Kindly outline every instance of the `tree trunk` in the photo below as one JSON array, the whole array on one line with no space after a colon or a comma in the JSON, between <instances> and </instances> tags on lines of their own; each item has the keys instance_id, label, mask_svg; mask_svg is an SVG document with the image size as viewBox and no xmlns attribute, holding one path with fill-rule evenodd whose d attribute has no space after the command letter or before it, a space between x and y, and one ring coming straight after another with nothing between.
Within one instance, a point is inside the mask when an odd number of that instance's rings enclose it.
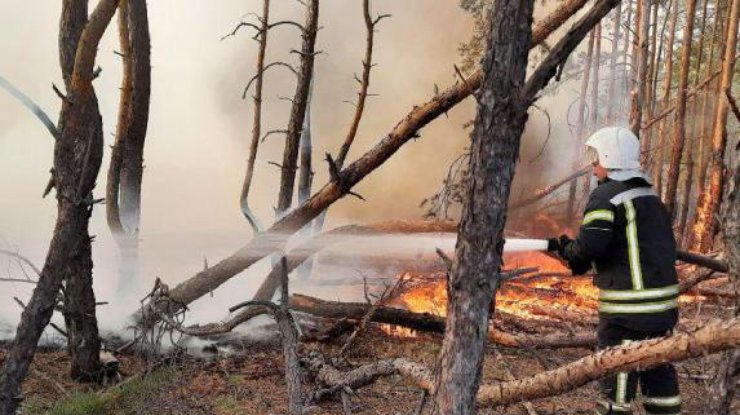
<instances>
[{"instance_id":1,"label":"tree trunk","mask_svg":"<svg viewBox=\"0 0 740 415\"><path fill-rule=\"evenodd\" d=\"M151 84L150 41L146 0L126 0L121 2L119 9L119 35L123 65L123 74L116 137L111 156L106 191L106 216L109 227L119 248L120 258L118 292L124 295L132 290L138 283L138 244L141 202L141 188L143 172L143 154L148 122Z\"/></svg>"},{"instance_id":2,"label":"tree trunk","mask_svg":"<svg viewBox=\"0 0 740 415\"><path fill-rule=\"evenodd\" d=\"M262 100L264 73L264 63L268 39L270 0L263 0L263 9L261 19L261 25L259 35L259 48L257 57L255 91L253 97L254 103L252 133L249 149L249 153L246 172L240 196L240 207L243 214L255 232L261 231L262 225L254 214L249 206L248 198L254 171L259 142L261 135L261 122Z\"/></svg>"},{"instance_id":3,"label":"tree trunk","mask_svg":"<svg viewBox=\"0 0 740 415\"><path fill-rule=\"evenodd\" d=\"M370 4L370 0L363 0L363 19L365 23L366 33L366 39L365 54L362 63L363 69L362 76L360 80L360 89L354 115L347 134L344 141L341 146L335 161L337 167L340 171L345 163L347 156L357 134L361 120L363 116L370 83L370 73L373 66L372 61L374 42L375 27L383 17L389 15L382 15L375 20L371 18ZM327 209L316 219L315 226L315 233L321 233L328 211Z\"/></svg>"},{"instance_id":4,"label":"tree trunk","mask_svg":"<svg viewBox=\"0 0 740 415\"><path fill-rule=\"evenodd\" d=\"M735 317L740 316L740 274L740 143L736 136L734 142L730 141L725 144L727 153L734 151L733 155L727 158L735 165L728 166L731 174L722 206L722 216L724 243L730 268L730 277L736 297L735 310ZM720 362L715 379L711 389L710 398L707 414L730 415L730 409L736 390L736 384L740 375L740 351L727 351ZM734 11L737 15L737 5ZM736 5L739 0L735 0Z\"/></svg>"},{"instance_id":5,"label":"tree trunk","mask_svg":"<svg viewBox=\"0 0 740 415\"><path fill-rule=\"evenodd\" d=\"M430 122L446 112L479 88L482 80L482 72L478 70L468 78L466 83L460 83L437 95L430 101L414 108L372 149L340 172L339 177L332 180L317 192L305 203L285 216L264 232L256 235L251 241L236 252L208 269L200 272L170 290L170 297L180 304L186 305L215 289L232 277L266 256L281 248L291 233L295 232L326 209L330 205L348 193L352 187L390 158L401 146L416 136L419 130ZM535 27L530 48L537 45L558 28L585 4L585 0L571 0L563 4ZM155 323L159 318L157 313L149 303L140 316L134 316L146 325Z\"/></svg>"},{"instance_id":6,"label":"tree trunk","mask_svg":"<svg viewBox=\"0 0 740 415\"><path fill-rule=\"evenodd\" d=\"M707 87L702 96L701 117L701 125L700 129L702 136L701 143L699 149L699 163L697 180L699 193L697 205L701 205L707 176L706 172L709 161L707 156L708 152L708 146L707 139L710 133L709 112L709 101L710 94L708 91L712 87ZM722 9L718 6L715 11L714 22L711 35L712 40L710 45L709 56L705 72L705 77L709 75L715 66L719 66L715 63L715 56L719 56L720 52L715 54L715 49L719 48L719 39L721 31L722 15ZM692 246L694 238L693 226L696 220L696 212L692 224L692 230L688 231L689 239L687 246ZM715 91L719 89L719 79L714 87Z\"/></svg>"},{"instance_id":7,"label":"tree trunk","mask_svg":"<svg viewBox=\"0 0 740 415\"><path fill-rule=\"evenodd\" d=\"M641 128L643 108L645 99L646 80L649 55L648 50L648 44L650 20L650 7L649 0L638 0L638 11L637 15L638 23L638 31L633 50L633 64L636 64L636 71L632 90L630 94L631 98L630 119L630 128L637 137L641 138ZM643 139L641 145L642 151L644 152L648 143Z\"/></svg>"},{"instance_id":8,"label":"tree trunk","mask_svg":"<svg viewBox=\"0 0 740 415\"><path fill-rule=\"evenodd\" d=\"M613 31L609 61L609 74L610 76L607 83L607 97L606 108L607 106L606 123L611 126L617 122L616 103L617 97L615 96L616 82L623 71L617 69L617 60L619 48L619 43L621 36L621 28L622 8L621 4L615 10L612 20Z\"/></svg>"},{"instance_id":9,"label":"tree trunk","mask_svg":"<svg viewBox=\"0 0 740 415\"><path fill-rule=\"evenodd\" d=\"M575 139L574 159L572 165L574 170L578 168L578 164L581 163L582 146L586 128L585 112L587 107L587 96L591 70L595 37L595 30L590 33L585 60L583 67L583 75L579 97L578 117L577 119ZM572 181L569 186L569 190L567 210L567 217L571 218L576 215L576 199L577 181ZM593 111L593 107L589 110Z\"/></svg>"},{"instance_id":10,"label":"tree trunk","mask_svg":"<svg viewBox=\"0 0 740 415\"><path fill-rule=\"evenodd\" d=\"M697 219L694 227L695 239L693 250L704 251L711 248L716 225L715 220L722 194L724 174L724 155L727 139L727 117L729 108L725 91L731 88L734 71L738 39L738 16L740 8L740 0L733 0L729 16L720 85L721 94L718 94L716 103L712 136L712 144L711 161L709 167L709 180L705 188L703 200L697 211Z\"/></svg>"},{"instance_id":11,"label":"tree trunk","mask_svg":"<svg viewBox=\"0 0 740 415\"><path fill-rule=\"evenodd\" d=\"M667 174L667 181L666 192L664 198L664 202L671 217L675 219L676 209L677 190L680 172L680 166L683 153L685 138L685 126L687 91L689 78L691 50L695 16L696 12L696 0L687 0L686 9L686 21L683 33L681 60L679 71L679 75L675 117L675 128L671 150L671 154L669 168Z\"/></svg>"},{"instance_id":12,"label":"tree trunk","mask_svg":"<svg viewBox=\"0 0 740 415\"><path fill-rule=\"evenodd\" d=\"M517 1L500 0L492 4L486 53L483 62L484 80L477 99L479 104L471 140L469 180L457 241L455 259L449 276L448 289L449 301L445 336L439 356L434 414L473 414L480 380L488 327L489 315L497 286L503 247L503 231L506 219L506 209L522 134L527 117L528 103L523 103L520 92L525 80L528 53L530 43L533 6L533 0Z\"/></svg>"},{"instance_id":13,"label":"tree trunk","mask_svg":"<svg viewBox=\"0 0 740 415\"><path fill-rule=\"evenodd\" d=\"M315 51L315 43L318 29L319 9L319 0L306 0L306 16L302 36L303 40L302 48L299 53L301 62L296 89L293 99L290 118L287 132L285 148L281 170L281 177L277 208L278 219L286 214L291 208L294 193L301 134L304 121L310 86L313 78Z\"/></svg>"},{"instance_id":14,"label":"tree trunk","mask_svg":"<svg viewBox=\"0 0 740 415\"><path fill-rule=\"evenodd\" d=\"M658 1L652 1L650 4L651 18L649 42L647 47L649 59L646 74L646 83L644 91L645 95L643 111L647 114L641 119L652 119L655 107L655 93L657 89L656 85L657 75L657 61L659 58L659 51L657 39L658 25L658 10L660 6ZM644 150L642 154L642 165L643 171L650 171L651 155L654 150L654 128L646 128L643 134L644 146Z\"/></svg>"},{"instance_id":15,"label":"tree trunk","mask_svg":"<svg viewBox=\"0 0 740 415\"><path fill-rule=\"evenodd\" d=\"M686 151L686 161L684 186L681 196L681 209L679 217L679 224L677 228L679 235L678 243L682 246L686 247L691 229L688 229L688 225L694 221L689 221L689 215L696 213L690 208L692 197L692 190L694 182L694 172L695 160L694 156L697 146L701 147L703 132L699 130L699 124L697 123L699 104L698 99L694 99L691 104L692 112L689 129L691 136L691 144ZM704 55L705 35L707 16L708 0L704 0L700 28L700 37L698 43L696 62L694 69L694 88L699 88L701 71Z\"/></svg>"},{"instance_id":16,"label":"tree trunk","mask_svg":"<svg viewBox=\"0 0 740 415\"><path fill-rule=\"evenodd\" d=\"M675 40L675 33L678 11L678 0L673 0L671 6L668 19L670 20L668 31L668 39L665 48L666 52L664 76L663 81L663 94L661 100L661 110L665 110L669 106L673 71L673 51ZM659 125L658 131L657 160L654 164L653 169L653 179L658 193L663 195L663 167L666 153L664 148L667 141L668 131L670 124L664 120Z\"/></svg>"},{"instance_id":17,"label":"tree trunk","mask_svg":"<svg viewBox=\"0 0 740 415\"><path fill-rule=\"evenodd\" d=\"M35 352L38 341L53 312L62 281L66 279L68 296L65 303L65 318L68 323L69 346L73 356L72 373L84 378L96 378L100 375L99 340L96 326L94 297L91 285L92 262L90 258L90 239L87 229L92 206L92 192L102 159L103 145L102 123L92 82L97 46L118 5L118 0L101 0L80 35L68 88L67 98L63 101L59 124L60 138L55 142L54 161L54 178L57 191L58 216L45 264L31 298L23 313L14 338L0 373L0 401L3 415L13 415L19 403L20 386ZM70 10L75 4L65 2L61 27L62 33L68 27L64 17L77 14ZM60 44L70 39L64 35L60 35ZM62 51L61 56L72 56ZM63 57L62 68L67 68Z\"/></svg>"}]
</instances>

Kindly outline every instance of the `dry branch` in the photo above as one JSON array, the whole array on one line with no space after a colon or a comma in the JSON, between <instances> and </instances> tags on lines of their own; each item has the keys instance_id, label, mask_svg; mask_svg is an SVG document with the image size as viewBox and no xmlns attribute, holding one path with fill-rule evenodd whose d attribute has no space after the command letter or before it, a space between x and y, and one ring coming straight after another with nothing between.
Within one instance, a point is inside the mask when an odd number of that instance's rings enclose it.
<instances>
[{"instance_id":1,"label":"dry branch","mask_svg":"<svg viewBox=\"0 0 740 415\"><path fill-rule=\"evenodd\" d=\"M586 174L590 171L590 165L586 165L574 173L555 183L547 186L537 191L536 193L529 197L518 201L514 203L510 206L510 209L517 209L534 203L551 194L564 185Z\"/></svg>"},{"instance_id":2,"label":"dry branch","mask_svg":"<svg viewBox=\"0 0 740 415\"><path fill-rule=\"evenodd\" d=\"M479 69L469 78L467 84L458 84L441 93L428 102L416 107L398 123L376 146L354 162L342 170L341 174L345 187L340 186L334 181L329 182L306 202L283 217L266 231L257 235L247 244L233 254L211 267L186 280L171 290L171 296L182 304L188 304L213 290L256 262L282 247L290 235L315 218L330 205L347 194L350 188L359 182L389 159L403 145L414 137L419 130L466 98L480 86L482 79L482 73ZM548 25L537 25L533 30L531 47L538 45L554 30L561 25L586 2L582 0L569 0L547 17ZM157 314L149 305L138 318L149 324L157 319Z\"/></svg>"},{"instance_id":3,"label":"dry branch","mask_svg":"<svg viewBox=\"0 0 740 415\"><path fill-rule=\"evenodd\" d=\"M684 360L740 346L740 317L723 322L715 319L692 333L678 333L668 337L630 343L626 345L604 350L553 370L542 372L533 376L516 380L482 385L477 396L479 406L492 407L505 405L562 394L593 381L618 372L648 369L662 364ZM433 375L424 365L401 358L384 360L365 365L345 373L336 370L328 360L316 355L312 355L303 360L311 371L317 373L320 381L331 388L353 384L355 389L370 384L380 377L401 374L432 394L434 390Z\"/></svg>"}]
</instances>

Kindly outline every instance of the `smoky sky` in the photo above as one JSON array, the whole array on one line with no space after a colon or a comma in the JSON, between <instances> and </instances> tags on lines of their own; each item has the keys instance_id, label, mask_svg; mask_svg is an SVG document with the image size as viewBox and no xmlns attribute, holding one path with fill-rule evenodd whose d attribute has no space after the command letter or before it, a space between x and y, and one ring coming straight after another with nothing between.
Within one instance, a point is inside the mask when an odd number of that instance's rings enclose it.
<instances>
[{"instance_id":1,"label":"smoky sky","mask_svg":"<svg viewBox=\"0 0 740 415\"><path fill-rule=\"evenodd\" d=\"M248 29L221 40L241 20L250 21L262 8L258 0L158 0L149 2L152 49L152 92L144 171L140 267L143 282L136 294L146 292L156 276L173 285L232 252L250 238L251 230L239 211L238 196L243 178L252 122L252 100L241 98L244 87L253 74L257 45ZM431 99L436 88L443 89L457 82L452 65L459 61L458 47L473 31L472 19L452 0L373 0L372 14L392 14L377 27L370 92L379 95L368 99L366 110L348 161L355 159L382 139L413 107ZM53 140L41 124L24 108L0 90L0 247L17 250L42 266L55 221L56 208L53 196L41 199L52 162ZM346 197L331 208L328 225L420 217L419 202L438 188L449 164L468 143L470 131L462 126L474 117L474 103L469 99L421 130L421 137L406 144L394 157L353 189L367 198L366 202ZM352 75L361 73L366 37L360 0L325 0L321 3L316 65L311 119L314 144L314 191L328 179L323 153L336 154L349 126L355 108L343 101L356 101L358 86ZM0 1L0 73L31 97L56 121L60 103L50 86L62 84L58 61L57 38L61 2L8 0ZM575 96L575 87L565 85L556 96L543 98L539 104L548 110L552 121L550 142L545 143L547 124L543 115L533 111L526 132L517 179L517 188L527 190L558 179L571 170L573 146L565 109ZM115 17L100 46L97 63L104 70L95 82L107 141L105 157L94 195L102 198L116 115L121 74ZM267 162L282 160L282 136L270 136L260 148L250 201L263 223L273 221L279 171ZM104 207L97 207L92 216L91 233L97 235L94 250L96 296L103 302L116 297L117 252L104 218ZM294 95L295 77L279 67L265 75L262 131L286 127L291 104L279 98ZM296 62L301 39L295 28L285 26L270 32L267 61ZM217 294L227 303L250 297L258 271L239 279ZM291 19L303 22L302 6L294 0L272 0L271 21ZM8 298L13 295L28 296L32 287L16 284L3 286L0 313L13 322L19 312ZM11 263L0 261L0 272L16 273ZM537 16L550 6L538 4ZM531 161L545 144L543 156Z\"/></svg>"}]
</instances>

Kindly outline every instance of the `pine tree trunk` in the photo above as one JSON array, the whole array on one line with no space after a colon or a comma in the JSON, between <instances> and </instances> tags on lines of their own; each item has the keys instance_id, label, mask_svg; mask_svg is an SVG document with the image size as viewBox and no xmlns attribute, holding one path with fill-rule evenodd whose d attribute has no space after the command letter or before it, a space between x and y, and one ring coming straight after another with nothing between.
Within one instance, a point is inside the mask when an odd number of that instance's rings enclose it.
<instances>
[{"instance_id":1,"label":"pine tree trunk","mask_svg":"<svg viewBox=\"0 0 740 415\"><path fill-rule=\"evenodd\" d=\"M120 45L123 64L123 75L115 142L112 150L106 185L106 216L109 227L119 248L119 269L126 271L118 275L119 294L124 295L138 285L138 244L141 209L141 190L143 174L143 158L144 146L148 124L151 83L150 42L147 6L145 0L125 0L120 3L118 16Z\"/></svg>"},{"instance_id":2,"label":"pine tree trunk","mask_svg":"<svg viewBox=\"0 0 740 415\"><path fill-rule=\"evenodd\" d=\"M665 67L663 82L663 94L661 100L661 110L668 108L670 101L673 70L673 50L675 42L675 36L678 11L678 0L673 0L671 6L668 17L670 22L668 30L668 38L665 49L666 50ZM659 123L658 135L659 134L657 155L657 159L653 167L653 175L654 185L658 193L663 194L663 167L666 153L665 149L669 134L669 129L672 124L665 119Z\"/></svg>"},{"instance_id":3,"label":"pine tree trunk","mask_svg":"<svg viewBox=\"0 0 740 415\"><path fill-rule=\"evenodd\" d=\"M607 85L607 99L606 106L607 110L606 119L606 123L610 125L617 123L617 108L615 92L617 79L619 78L622 71L617 68L617 60L619 48L619 43L621 36L621 28L622 8L621 4L615 9L612 19L612 25L613 31L609 61L609 77Z\"/></svg>"},{"instance_id":4,"label":"pine tree trunk","mask_svg":"<svg viewBox=\"0 0 740 415\"><path fill-rule=\"evenodd\" d=\"M480 380L492 303L497 286L503 245L503 230L506 219L506 209L522 134L527 117L527 104L523 103L520 91L524 84L531 33L533 0L516 1L500 0L492 5L486 53L483 64L484 78L478 101L479 105L471 139L470 176L459 231L454 264L450 274L448 286L449 303L445 336L439 358L434 413L438 415L469 415L475 413L476 397Z\"/></svg>"},{"instance_id":5,"label":"pine tree trunk","mask_svg":"<svg viewBox=\"0 0 740 415\"><path fill-rule=\"evenodd\" d=\"M715 220L722 195L724 174L724 155L727 139L727 126L728 104L725 92L731 88L734 70L738 39L738 16L740 8L740 0L733 0L728 22L720 86L722 93L717 96L712 137L712 149L708 175L709 179L705 189L705 196L697 211L697 219L694 229L696 239L692 249L702 252L711 248L716 225Z\"/></svg>"},{"instance_id":6,"label":"pine tree trunk","mask_svg":"<svg viewBox=\"0 0 740 415\"><path fill-rule=\"evenodd\" d=\"M676 103L675 118L675 129L671 151L670 165L667 174L667 181L666 192L664 198L664 202L670 215L675 219L676 211L677 190L680 172L680 166L683 153L685 138L685 123L688 80L690 69L690 61L695 13L696 15L696 0L687 0L686 9L686 21L683 33L681 60L679 71L679 79Z\"/></svg>"},{"instance_id":7,"label":"pine tree trunk","mask_svg":"<svg viewBox=\"0 0 740 415\"><path fill-rule=\"evenodd\" d=\"M638 11L637 15L638 25L638 35L635 42L633 50L633 63L636 67L635 69L633 87L631 93L630 122L630 128L637 137L641 139L641 126L646 86L648 60L649 60L648 48L650 17L650 7L649 0L638 0ZM641 145L642 152L645 152L647 142L643 139Z\"/></svg>"},{"instance_id":8,"label":"pine tree trunk","mask_svg":"<svg viewBox=\"0 0 740 415\"><path fill-rule=\"evenodd\" d=\"M102 160L103 148L102 120L99 113L97 99L92 83L97 46L118 5L118 0L101 0L80 35L76 52L73 56L66 47L70 37L64 32L71 27L78 27L66 20L70 16L87 16L86 9L71 10L76 7L85 7L85 1L69 1L64 3L60 30L60 38L63 74L69 67L66 57L74 56L71 75L67 77L67 97L63 102L59 122L60 137L55 141L54 160L54 180L57 191L58 216L45 264L31 298L24 311L0 373L0 407L3 415L13 415L20 401L20 387L35 353L39 338L51 318L62 282L67 281L67 297L65 301L65 319L68 324L69 347L72 354L72 374L84 380L95 379L100 375L99 350L100 346L95 316L95 303L92 288L92 262L90 256L90 239L87 229L92 207L92 193Z\"/></svg>"},{"instance_id":9,"label":"pine tree trunk","mask_svg":"<svg viewBox=\"0 0 740 415\"><path fill-rule=\"evenodd\" d=\"M318 29L319 9L319 0L306 0L306 16L304 27L302 48L299 54L301 62L296 89L293 100L281 170L281 176L277 207L277 215L279 219L291 208L294 194L300 143L301 131L303 126L310 87L313 77L315 54L315 43Z\"/></svg>"},{"instance_id":10,"label":"pine tree trunk","mask_svg":"<svg viewBox=\"0 0 740 415\"><path fill-rule=\"evenodd\" d=\"M691 109L692 107L689 131L691 135L691 144L686 152L687 159L685 169L686 174L682 193L680 219L678 227L679 236L678 241L681 246L687 246L688 235L692 231L686 227L694 221L689 221L689 215L695 213L690 208L692 197L692 191L694 184L694 174L695 160L694 155L697 146L701 145L703 132L699 130L699 126L697 123L699 105L697 97L691 102ZM700 37L698 44L696 62L694 70L694 88L699 88L700 80L701 67L703 63L706 23L707 19L708 0L704 0L700 28Z\"/></svg>"},{"instance_id":11,"label":"pine tree trunk","mask_svg":"<svg viewBox=\"0 0 740 415\"><path fill-rule=\"evenodd\" d=\"M256 72L255 91L253 97L254 108L253 109L253 120L246 171L240 195L240 207L243 214L255 232L261 231L262 226L261 224L250 208L248 199L251 186L261 133L262 105L262 98L264 75L264 63L268 39L269 25L270 0L263 0L263 7L262 14L260 19L261 23L259 37L259 46L256 65Z\"/></svg>"},{"instance_id":12,"label":"pine tree trunk","mask_svg":"<svg viewBox=\"0 0 740 415\"><path fill-rule=\"evenodd\" d=\"M572 165L574 170L578 169L582 152L582 144L586 129L586 121L585 114L587 106L588 94L588 89L592 65L595 35L595 31L592 31L589 37L589 41L587 47L587 54L584 62L581 88L579 96L579 103L575 137L574 159ZM567 217L571 218L576 216L576 202L577 180L570 182L569 189L567 212Z\"/></svg>"}]
</instances>

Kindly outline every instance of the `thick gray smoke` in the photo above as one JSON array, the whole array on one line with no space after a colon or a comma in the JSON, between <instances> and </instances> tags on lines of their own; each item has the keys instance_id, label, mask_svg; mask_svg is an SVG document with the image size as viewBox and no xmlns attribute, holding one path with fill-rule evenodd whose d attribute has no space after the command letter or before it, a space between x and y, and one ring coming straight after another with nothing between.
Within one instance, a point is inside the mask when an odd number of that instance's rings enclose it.
<instances>
[{"instance_id":1,"label":"thick gray smoke","mask_svg":"<svg viewBox=\"0 0 740 415\"><path fill-rule=\"evenodd\" d=\"M117 294L118 251L105 222L103 206L94 211L90 232L97 235L94 249L96 299L111 303L99 309L102 326L116 328L158 277L172 286L228 255L252 236L250 228L239 212L238 197L246 161L252 110L251 100L241 100L242 89L252 74L257 45L248 32L220 41L248 12L259 12L260 2L235 1L160 0L149 2L153 51L152 106L145 155L140 254L141 284L131 293ZM372 12L393 14L378 27L370 91L380 95L370 99L349 162L379 141L413 106L429 100L435 92L456 82L452 66L458 59L457 46L472 33L471 19L453 1L423 0L408 2L374 0ZM53 141L41 123L9 95L0 92L0 247L17 251L42 266L55 221L55 199L40 199L52 163ZM329 215L328 227L353 222L419 217L418 203L437 189L448 165L467 144L469 132L461 126L474 116L473 102L467 101L421 131L421 138L411 143L354 189L368 198L368 203L349 198L338 202ZM327 151L336 155L355 108L342 102L356 98L357 86L352 73L360 71L365 37L360 1L326 0L322 4L318 48L326 53L318 56L312 114L315 161L314 189L323 184L329 175L320 155ZM50 84L62 85L58 62L56 41L60 2L0 1L0 73L38 103L55 121L60 104ZM227 306L249 298L270 266L264 261L191 307L197 320L208 322L225 316ZM106 133L114 132L120 74L115 23L109 29L100 48L98 63L104 70L96 83ZM266 163L281 160L281 138L273 135L260 149L251 202L264 223L272 219L278 171ZM569 171L569 146L560 150L557 143L570 139L560 99L547 97L541 101L552 117L552 136L536 168L548 165L544 183ZM293 95L294 78L280 69L266 76L263 130L285 128L290 107L278 97ZM270 33L268 60L296 61L289 51L300 46L300 36L289 26ZM2 283L0 317L9 324L15 324L20 314L11 297L29 298L32 286L24 283ZM533 112L522 157L523 164L539 151L547 131L543 117ZM304 19L298 2L274 2L273 19ZM19 277L19 270L13 262L0 257L0 276ZM104 194L106 158L97 184L96 198ZM572 90L563 89L565 103L572 99ZM534 182L539 174L525 175Z\"/></svg>"}]
</instances>

